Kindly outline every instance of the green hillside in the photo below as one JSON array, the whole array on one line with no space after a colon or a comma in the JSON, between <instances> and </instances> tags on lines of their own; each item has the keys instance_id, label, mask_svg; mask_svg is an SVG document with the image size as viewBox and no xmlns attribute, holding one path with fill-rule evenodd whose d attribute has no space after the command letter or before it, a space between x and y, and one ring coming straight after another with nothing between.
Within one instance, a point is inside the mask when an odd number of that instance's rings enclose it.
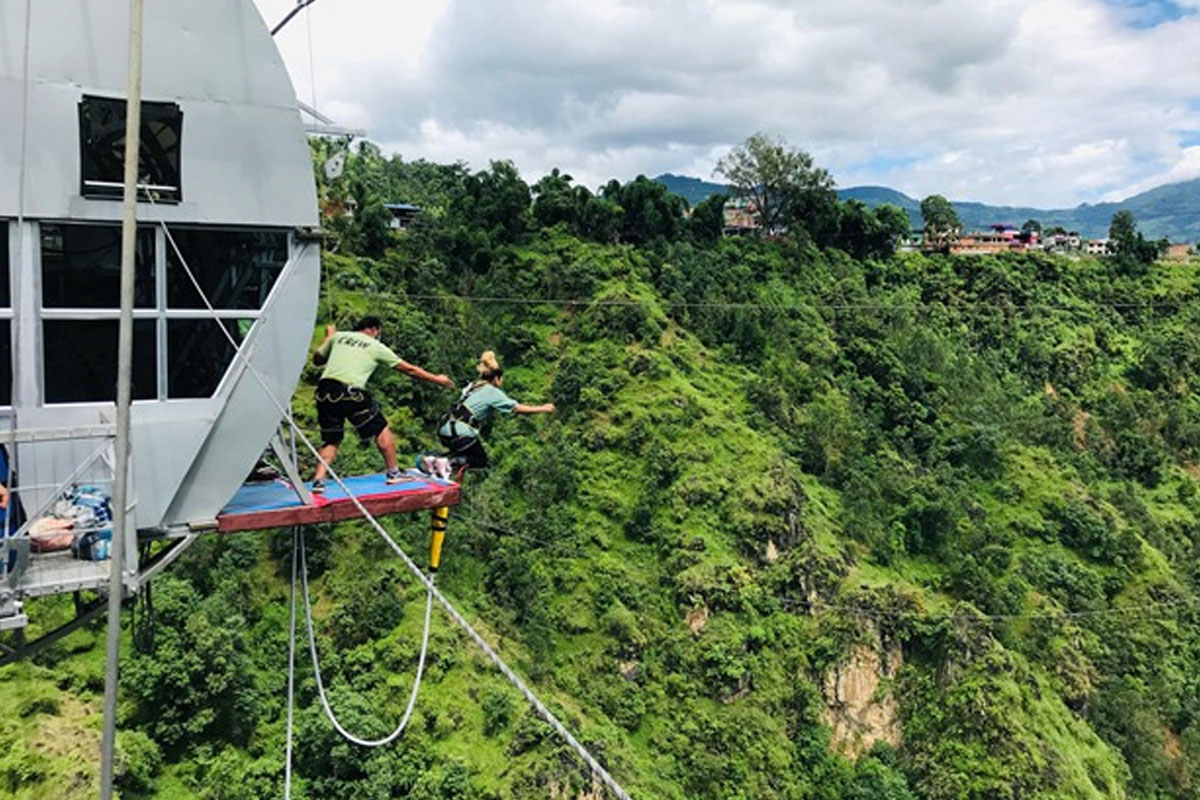
<instances>
[{"instance_id":1,"label":"green hillside","mask_svg":"<svg viewBox=\"0 0 1200 800\"><path fill-rule=\"evenodd\" d=\"M547 175L534 195L509 163L482 172L382 157L368 145L350 158L345 179L322 192L356 197L358 216L331 220L319 328L371 311L384 317L384 338L406 359L465 381L480 350L496 349L505 365L505 389L521 401L557 403L557 415L500 419L487 438L494 467L466 478L464 505L453 510L439 585L638 800L1184 800L1200 793L1200 405L1190 387L1200 363L1200 278L1194 268L1018 255L964 258L905 254L860 260L810 237L721 239L650 180L590 193ZM241 800L282 795L290 542L286 531L204 539L154 584L155 648L125 651L121 706L122 798ZM397 744L371 752L343 743L322 717L308 660L299 657L294 797L335 799L604 798L604 790L452 623L436 609L428 675L411 728ZM307 532L322 671L341 719L362 735L384 735L403 711L417 657L424 593L365 525L346 524ZM103 630L79 631L31 662L0 670L0 797L93 798ZM394 374L375 380L403 453L426 449L449 394ZM381 203L400 198L423 206L423 222L397 239ZM426 548L427 520L385 520L414 555ZM377 453L348 439L341 467L378 470ZM311 366L294 400L302 425L314 432ZM45 627L67 612L67 601L36 601L30 615Z\"/></svg>"},{"instance_id":2,"label":"green hillside","mask_svg":"<svg viewBox=\"0 0 1200 800\"><path fill-rule=\"evenodd\" d=\"M725 193L729 191L729 187L725 185L701 180L697 178L664 173L653 179L666 186L669 191L684 198L691 205L696 205L712 195Z\"/></svg>"}]
</instances>

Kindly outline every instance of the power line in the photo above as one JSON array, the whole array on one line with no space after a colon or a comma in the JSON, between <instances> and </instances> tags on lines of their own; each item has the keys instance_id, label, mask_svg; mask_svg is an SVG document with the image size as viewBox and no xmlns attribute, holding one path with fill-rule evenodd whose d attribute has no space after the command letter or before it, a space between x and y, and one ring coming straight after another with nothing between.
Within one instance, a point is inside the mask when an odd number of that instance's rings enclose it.
<instances>
[{"instance_id":1,"label":"power line","mask_svg":"<svg viewBox=\"0 0 1200 800\"><path fill-rule=\"evenodd\" d=\"M1082 306L1044 303L1012 303L978 302L891 304L883 303L781 303L710 301L689 301L617 299L545 298L513 296L450 294L400 293L380 292L380 294L397 294L410 300L433 302L461 302L471 304L517 305L521 306L550 305L577 307L658 307L713 310L830 311L838 312L901 311L921 312L967 310L981 310L1034 312L1038 311L1059 312L1086 312L1098 309L1109 309L1118 311L1144 309L1177 309L1200 300L1196 297L1178 301L1114 302L1098 302L1084 301Z\"/></svg>"}]
</instances>

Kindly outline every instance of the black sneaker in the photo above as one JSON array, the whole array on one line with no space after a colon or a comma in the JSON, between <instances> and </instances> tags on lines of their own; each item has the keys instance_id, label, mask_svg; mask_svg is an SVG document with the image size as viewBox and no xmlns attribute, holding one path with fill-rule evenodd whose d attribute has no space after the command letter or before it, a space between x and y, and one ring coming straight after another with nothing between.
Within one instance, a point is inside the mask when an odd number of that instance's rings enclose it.
<instances>
[{"instance_id":1,"label":"black sneaker","mask_svg":"<svg viewBox=\"0 0 1200 800\"><path fill-rule=\"evenodd\" d=\"M385 484L396 484L404 480L404 474L398 467L388 470L385 474Z\"/></svg>"},{"instance_id":2,"label":"black sneaker","mask_svg":"<svg viewBox=\"0 0 1200 800\"><path fill-rule=\"evenodd\" d=\"M279 471L261 458L247 478L247 482L270 482L280 477Z\"/></svg>"},{"instance_id":3,"label":"black sneaker","mask_svg":"<svg viewBox=\"0 0 1200 800\"><path fill-rule=\"evenodd\" d=\"M323 494L326 489L326 483L324 479L314 479L311 484L310 491L314 494Z\"/></svg>"}]
</instances>

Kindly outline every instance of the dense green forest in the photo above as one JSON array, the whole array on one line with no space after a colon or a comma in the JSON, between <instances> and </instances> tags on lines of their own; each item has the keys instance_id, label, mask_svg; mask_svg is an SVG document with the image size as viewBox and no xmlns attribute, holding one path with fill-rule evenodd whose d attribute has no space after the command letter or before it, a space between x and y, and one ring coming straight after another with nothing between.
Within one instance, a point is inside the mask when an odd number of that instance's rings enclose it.
<instances>
[{"instance_id":1,"label":"dense green forest","mask_svg":"<svg viewBox=\"0 0 1200 800\"><path fill-rule=\"evenodd\" d=\"M465 381L480 350L495 349L506 366L505 389L520 400L557 403L557 415L499 420L488 438L494 467L466 478L463 505L453 510L439 585L635 797L659 800L974 800L1195 798L1200 791L1200 404L1190 386L1200 364L1200 280L1194 266L1027 255L964 258L891 252L889 218L821 190L790 199L788 233L776 238L722 238L719 201L691 208L646 178L590 192L557 171L529 186L507 162L482 171L384 157L370 144L355 148L343 177L320 185L325 207L356 209L330 218L319 327L373 311L385 319L384 339L406 359ZM122 798L230 800L282 796L290 538L283 532L205 538L154 584L154 645L124 649L119 763ZM604 798L585 769L451 622L436 609L428 673L412 727L396 745L369 751L344 743L323 719L307 659L299 655L294 797L327 799ZM404 709L416 663L425 593L366 526L345 524L307 532L322 671L342 719L362 734L386 734ZM95 791L104 630L79 631L32 661L0 669L0 795L22 798L90 798ZM392 374L375 379L403 453L428 449L449 393ZM423 553L429 526L424 516L385 521L411 553ZM411 201L425 209L409 232L392 233L383 202ZM377 470L378 454L350 439L339 463L348 470ZM303 425L315 432L310 366L293 401ZM38 601L38 627L68 615L67 601ZM318 165L337 143L314 144Z\"/></svg>"}]
</instances>

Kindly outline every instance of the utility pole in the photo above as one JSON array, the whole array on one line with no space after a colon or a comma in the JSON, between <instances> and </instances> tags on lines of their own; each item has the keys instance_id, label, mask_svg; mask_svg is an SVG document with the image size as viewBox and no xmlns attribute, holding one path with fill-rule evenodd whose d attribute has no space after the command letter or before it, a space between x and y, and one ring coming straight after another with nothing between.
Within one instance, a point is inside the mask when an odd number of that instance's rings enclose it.
<instances>
[{"instance_id":1,"label":"utility pole","mask_svg":"<svg viewBox=\"0 0 1200 800\"><path fill-rule=\"evenodd\" d=\"M121 609L124 591L124 562L130 524L128 509L133 308L137 225L137 192L140 134L143 18L143 0L130 0L129 61L127 91L121 261L115 444L114 521L110 550L111 568L108 607L105 686L101 748L101 800L111 800L113 789Z\"/></svg>"}]
</instances>

